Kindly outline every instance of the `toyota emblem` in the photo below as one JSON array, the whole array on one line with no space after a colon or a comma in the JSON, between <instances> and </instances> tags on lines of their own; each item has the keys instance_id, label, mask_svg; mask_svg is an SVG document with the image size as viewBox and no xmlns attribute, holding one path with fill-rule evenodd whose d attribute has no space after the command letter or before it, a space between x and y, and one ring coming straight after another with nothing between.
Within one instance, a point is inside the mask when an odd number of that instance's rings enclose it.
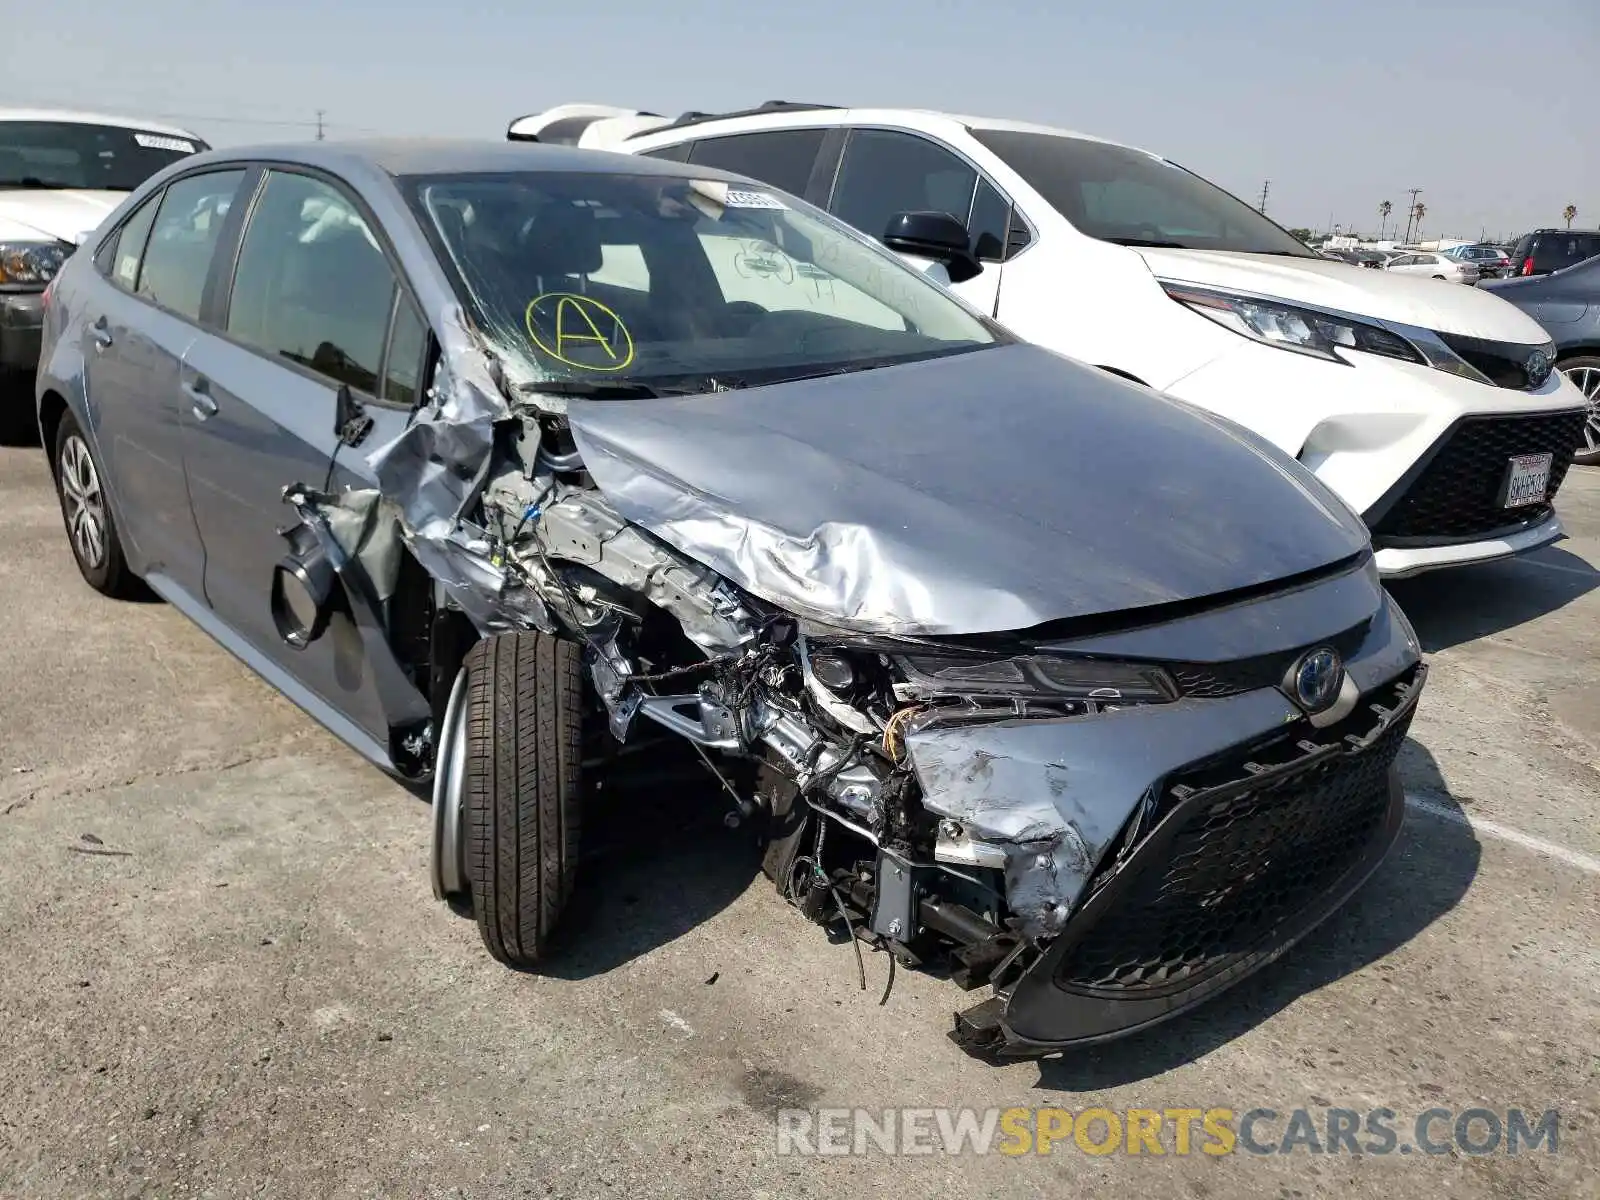
<instances>
[{"instance_id":1,"label":"toyota emblem","mask_svg":"<svg viewBox=\"0 0 1600 1200\"><path fill-rule=\"evenodd\" d=\"M1333 705L1340 695L1344 679L1344 666L1338 653L1330 648L1324 647L1308 652L1299 659L1289 673L1287 690L1300 707L1312 714L1320 713Z\"/></svg>"}]
</instances>

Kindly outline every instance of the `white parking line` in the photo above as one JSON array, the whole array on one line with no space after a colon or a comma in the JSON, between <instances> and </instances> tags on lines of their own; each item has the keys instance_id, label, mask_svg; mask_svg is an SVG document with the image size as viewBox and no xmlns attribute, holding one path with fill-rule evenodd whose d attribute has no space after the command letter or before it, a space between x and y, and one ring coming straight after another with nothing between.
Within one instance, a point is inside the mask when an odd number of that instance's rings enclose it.
<instances>
[{"instance_id":1,"label":"white parking line","mask_svg":"<svg viewBox=\"0 0 1600 1200\"><path fill-rule=\"evenodd\" d=\"M1528 565L1559 572L1593 579L1597 573L1596 569L1592 567L1581 569L1561 564L1551 563L1532 558L1525 558L1521 561Z\"/></svg>"},{"instance_id":2,"label":"white parking line","mask_svg":"<svg viewBox=\"0 0 1600 1200\"><path fill-rule=\"evenodd\" d=\"M1600 875L1600 860L1585 854L1484 819L1475 817L1469 818L1464 813L1423 796L1407 793L1406 802L1411 809L1436 818L1467 827L1479 834L1514 844L1573 866L1589 874Z\"/></svg>"}]
</instances>

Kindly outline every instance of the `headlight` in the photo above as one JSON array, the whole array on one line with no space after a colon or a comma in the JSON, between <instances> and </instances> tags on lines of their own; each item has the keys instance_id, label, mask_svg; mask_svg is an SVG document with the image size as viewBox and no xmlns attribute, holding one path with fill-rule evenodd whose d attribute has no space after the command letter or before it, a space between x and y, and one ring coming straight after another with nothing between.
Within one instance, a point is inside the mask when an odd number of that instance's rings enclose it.
<instances>
[{"instance_id":1,"label":"headlight","mask_svg":"<svg viewBox=\"0 0 1600 1200\"><path fill-rule=\"evenodd\" d=\"M0 285L44 285L50 281L73 250L72 246L57 242L13 242L0 242Z\"/></svg>"},{"instance_id":2,"label":"headlight","mask_svg":"<svg viewBox=\"0 0 1600 1200\"><path fill-rule=\"evenodd\" d=\"M1406 339L1382 327L1351 320L1345 317L1272 301L1195 288L1175 283L1162 284L1170 298L1238 334L1275 347L1336 362L1345 362L1337 350L1355 350L1427 365L1426 357Z\"/></svg>"},{"instance_id":3,"label":"headlight","mask_svg":"<svg viewBox=\"0 0 1600 1200\"><path fill-rule=\"evenodd\" d=\"M977 695L1093 700L1111 703L1165 702L1176 698L1179 692L1168 674L1157 666L1046 655L1030 655L1000 658L914 654L895 659L909 683L924 694Z\"/></svg>"}]
</instances>

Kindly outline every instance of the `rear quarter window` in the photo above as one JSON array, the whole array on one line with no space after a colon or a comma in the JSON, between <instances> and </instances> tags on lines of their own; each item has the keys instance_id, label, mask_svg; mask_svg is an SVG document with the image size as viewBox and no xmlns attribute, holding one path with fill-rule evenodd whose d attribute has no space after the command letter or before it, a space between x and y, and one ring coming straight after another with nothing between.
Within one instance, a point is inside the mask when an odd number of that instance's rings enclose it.
<instances>
[{"instance_id":1,"label":"rear quarter window","mask_svg":"<svg viewBox=\"0 0 1600 1200\"><path fill-rule=\"evenodd\" d=\"M1534 255L1537 267L1558 269L1600 254L1600 237L1590 234L1541 234L1536 244Z\"/></svg>"}]
</instances>

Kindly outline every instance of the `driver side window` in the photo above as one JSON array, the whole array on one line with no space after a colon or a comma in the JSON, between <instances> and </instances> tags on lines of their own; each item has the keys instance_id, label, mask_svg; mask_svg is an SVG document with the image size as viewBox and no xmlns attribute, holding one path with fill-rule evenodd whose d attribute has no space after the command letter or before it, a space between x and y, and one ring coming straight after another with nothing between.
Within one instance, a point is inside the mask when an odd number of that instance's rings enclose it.
<instances>
[{"instance_id":1,"label":"driver side window","mask_svg":"<svg viewBox=\"0 0 1600 1200\"><path fill-rule=\"evenodd\" d=\"M240 249L226 324L227 334L255 348L294 363L369 395L380 396L380 371L397 299L397 280L378 241L353 202L332 185L314 177L271 170L254 209ZM415 395L416 378L394 380L400 403Z\"/></svg>"},{"instance_id":2,"label":"driver side window","mask_svg":"<svg viewBox=\"0 0 1600 1200\"><path fill-rule=\"evenodd\" d=\"M889 130L855 129L849 136L829 211L873 238L882 238L893 215L908 211L944 211L964 223L969 220L978 179L976 171L961 159L926 138Z\"/></svg>"}]
</instances>

